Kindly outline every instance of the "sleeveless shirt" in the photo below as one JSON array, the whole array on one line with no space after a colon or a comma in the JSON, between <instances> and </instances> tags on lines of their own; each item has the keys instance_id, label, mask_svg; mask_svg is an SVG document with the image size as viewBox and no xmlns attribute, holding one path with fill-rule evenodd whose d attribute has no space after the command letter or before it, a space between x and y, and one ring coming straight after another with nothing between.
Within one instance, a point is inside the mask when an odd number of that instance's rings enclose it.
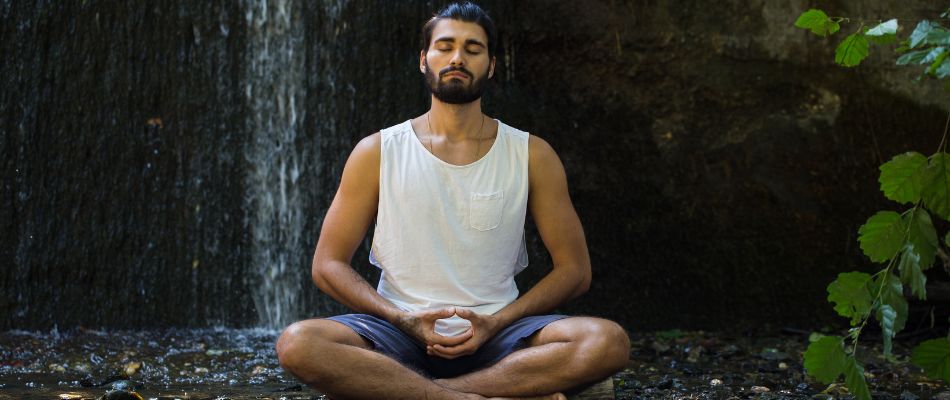
<instances>
[{"instance_id":1,"label":"sleeveless shirt","mask_svg":"<svg viewBox=\"0 0 950 400\"><path fill-rule=\"evenodd\" d=\"M382 270L377 292L402 310L409 311L456 306L470 309L481 314L493 314L515 300L519 293L513 277L528 265L524 236L524 228L528 195L528 134L498 121L497 135L491 147L483 157L467 165L450 164L431 154L415 134L409 120L381 131L381 150L378 209L369 261ZM436 332L445 335L460 334L469 328L470 322L455 316L437 321Z\"/></svg>"}]
</instances>

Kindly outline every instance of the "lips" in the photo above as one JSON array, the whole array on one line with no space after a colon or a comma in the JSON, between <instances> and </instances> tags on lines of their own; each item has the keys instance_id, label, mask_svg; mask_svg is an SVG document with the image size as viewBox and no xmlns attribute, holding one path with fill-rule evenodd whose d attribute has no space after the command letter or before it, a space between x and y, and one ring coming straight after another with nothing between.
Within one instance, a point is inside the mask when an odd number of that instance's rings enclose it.
<instances>
[{"instance_id":1,"label":"lips","mask_svg":"<svg viewBox=\"0 0 950 400\"><path fill-rule=\"evenodd\" d=\"M468 78L468 76L460 72L452 72L444 75L444 77L457 77Z\"/></svg>"}]
</instances>

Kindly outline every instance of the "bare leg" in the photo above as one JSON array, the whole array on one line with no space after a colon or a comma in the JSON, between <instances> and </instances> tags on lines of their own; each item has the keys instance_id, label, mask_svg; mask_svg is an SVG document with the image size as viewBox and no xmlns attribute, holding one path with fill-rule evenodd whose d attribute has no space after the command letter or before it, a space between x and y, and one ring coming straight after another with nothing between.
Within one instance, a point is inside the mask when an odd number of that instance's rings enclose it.
<instances>
[{"instance_id":1,"label":"bare leg","mask_svg":"<svg viewBox=\"0 0 950 400\"><path fill-rule=\"evenodd\" d=\"M400 364L394 360L371 350L372 345L345 325L329 320L315 319L298 322L289 326L278 339L276 349L281 366L307 384L335 399L484 399L478 395L456 391L437 384Z\"/></svg>"},{"instance_id":2,"label":"bare leg","mask_svg":"<svg viewBox=\"0 0 950 400\"><path fill-rule=\"evenodd\" d=\"M609 320L586 317L574 317L553 322L531 337L526 348L513 353L490 367L454 378L435 381L441 385L463 392L479 394L485 396L536 396L558 392L603 379L624 368L628 362L630 345L628 336L620 326Z\"/></svg>"}]
</instances>

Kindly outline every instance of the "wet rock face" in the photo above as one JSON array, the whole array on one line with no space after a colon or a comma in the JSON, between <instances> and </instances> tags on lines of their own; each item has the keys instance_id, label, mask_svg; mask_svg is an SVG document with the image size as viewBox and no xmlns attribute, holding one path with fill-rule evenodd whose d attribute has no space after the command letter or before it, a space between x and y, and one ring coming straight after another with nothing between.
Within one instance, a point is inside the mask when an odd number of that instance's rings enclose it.
<instances>
[{"instance_id":1,"label":"wet rock face","mask_svg":"<svg viewBox=\"0 0 950 400\"><path fill-rule=\"evenodd\" d=\"M314 289L308 278L312 248L349 151L361 137L426 111L427 99L418 70L419 28L433 10L422 4L383 2L269 3L261 19L259 3L127 5L96 3L24 4L0 0L0 50L9 56L0 66L0 185L0 289L1 329L83 325L125 327L283 324L297 318L341 312L345 309ZM548 140L564 161L575 206L584 224L596 276L590 293L562 311L614 317L630 329L715 327L782 320L789 324L812 325L832 319L823 288L840 271L870 268L855 243L856 228L877 209L892 208L877 191L877 165L908 149L930 153L938 143L948 103L937 91L907 83L906 74L891 69L892 53L878 52L856 71L831 67L834 44L790 27L805 5L731 1L708 4L673 2L519 2L485 1L499 28L498 70L483 104L487 113ZM831 14L868 18L931 16L927 2L878 2L868 5L839 5ZM518 278L524 289L546 273L550 260L529 221L532 266ZM366 261L367 241L353 262L372 281L376 274ZM263 52L294 48L294 56Z\"/></svg>"}]
</instances>

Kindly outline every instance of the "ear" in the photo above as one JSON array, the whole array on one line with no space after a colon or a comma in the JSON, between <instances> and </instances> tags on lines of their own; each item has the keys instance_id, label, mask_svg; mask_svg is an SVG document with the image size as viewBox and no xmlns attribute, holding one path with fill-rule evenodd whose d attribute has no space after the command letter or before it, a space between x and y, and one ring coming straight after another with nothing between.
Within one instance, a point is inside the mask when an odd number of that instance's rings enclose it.
<instances>
[{"instance_id":1,"label":"ear","mask_svg":"<svg viewBox=\"0 0 950 400\"><path fill-rule=\"evenodd\" d=\"M424 49L420 51L419 62L419 67L421 72L424 73L426 72L425 61L425 51Z\"/></svg>"},{"instance_id":2,"label":"ear","mask_svg":"<svg viewBox=\"0 0 950 400\"><path fill-rule=\"evenodd\" d=\"M492 78L494 74L496 58L493 56L490 62L490 64L488 74L488 79L490 79Z\"/></svg>"}]
</instances>

